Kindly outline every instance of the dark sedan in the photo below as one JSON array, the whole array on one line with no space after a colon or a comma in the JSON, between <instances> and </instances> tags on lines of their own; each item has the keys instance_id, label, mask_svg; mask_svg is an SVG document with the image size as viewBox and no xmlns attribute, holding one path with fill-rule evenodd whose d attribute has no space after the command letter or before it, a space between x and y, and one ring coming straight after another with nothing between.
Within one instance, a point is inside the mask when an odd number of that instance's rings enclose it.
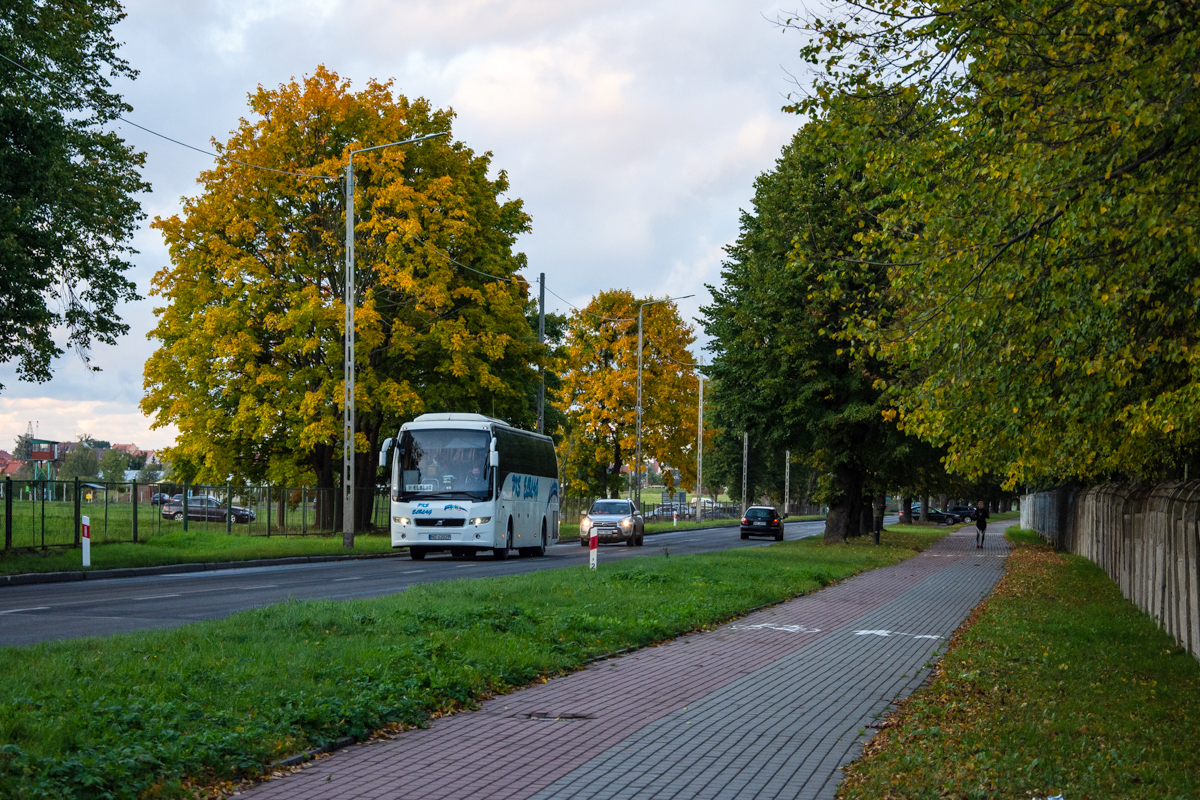
<instances>
[{"instance_id":1,"label":"dark sedan","mask_svg":"<svg viewBox=\"0 0 1200 800\"><path fill-rule=\"evenodd\" d=\"M784 532L783 522L776 510L772 507L749 507L742 518L740 525L741 538L746 541L751 535L762 536L771 536L777 541L782 541Z\"/></svg>"},{"instance_id":2,"label":"dark sedan","mask_svg":"<svg viewBox=\"0 0 1200 800\"><path fill-rule=\"evenodd\" d=\"M947 525L960 523L964 520L958 515L930 507L927 514L928 521ZM915 522L920 519L921 509L920 504L913 504L913 518Z\"/></svg>"},{"instance_id":3,"label":"dark sedan","mask_svg":"<svg viewBox=\"0 0 1200 800\"><path fill-rule=\"evenodd\" d=\"M971 506L950 506L946 509L948 513L961 517L965 521L974 521L976 514L976 508Z\"/></svg>"},{"instance_id":4,"label":"dark sedan","mask_svg":"<svg viewBox=\"0 0 1200 800\"><path fill-rule=\"evenodd\" d=\"M189 520L212 521L224 522L230 513L234 522L241 523L248 523L256 518L253 510L237 506L230 507L217 498L206 496L194 496L188 498L186 514ZM184 520L184 508L181 495L179 500L175 500L162 506L161 517L180 521Z\"/></svg>"}]
</instances>

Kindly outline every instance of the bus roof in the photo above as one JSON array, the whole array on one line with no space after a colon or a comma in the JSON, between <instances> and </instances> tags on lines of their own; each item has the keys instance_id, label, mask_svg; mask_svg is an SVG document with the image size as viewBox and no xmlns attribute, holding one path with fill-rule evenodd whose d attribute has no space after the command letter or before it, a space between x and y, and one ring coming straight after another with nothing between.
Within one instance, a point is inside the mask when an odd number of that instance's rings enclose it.
<instances>
[{"instance_id":1,"label":"bus roof","mask_svg":"<svg viewBox=\"0 0 1200 800\"><path fill-rule=\"evenodd\" d=\"M516 428L505 421L474 413L427 413L418 416L410 422L401 426L401 430L417 426L422 427L429 427L438 423L460 423L449 427L473 427L498 426L528 435L549 439L547 435Z\"/></svg>"}]
</instances>

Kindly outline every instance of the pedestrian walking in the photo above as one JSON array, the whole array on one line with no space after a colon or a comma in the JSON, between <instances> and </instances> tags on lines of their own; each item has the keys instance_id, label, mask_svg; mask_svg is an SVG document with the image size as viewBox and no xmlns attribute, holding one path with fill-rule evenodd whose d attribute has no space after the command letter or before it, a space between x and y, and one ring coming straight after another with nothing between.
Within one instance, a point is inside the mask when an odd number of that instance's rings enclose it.
<instances>
[{"instance_id":1,"label":"pedestrian walking","mask_svg":"<svg viewBox=\"0 0 1200 800\"><path fill-rule=\"evenodd\" d=\"M977 549L983 547L985 534L989 512L986 505L983 501L978 501L975 518L975 522L977 530Z\"/></svg>"}]
</instances>

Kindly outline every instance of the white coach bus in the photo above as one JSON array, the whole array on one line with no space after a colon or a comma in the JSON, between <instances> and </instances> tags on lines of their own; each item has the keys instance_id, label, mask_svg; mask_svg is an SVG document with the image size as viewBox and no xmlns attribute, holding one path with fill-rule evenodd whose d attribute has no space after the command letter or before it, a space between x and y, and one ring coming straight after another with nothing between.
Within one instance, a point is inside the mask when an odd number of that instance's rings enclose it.
<instances>
[{"instance_id":1,"label":"white coach bus","mask_svg":"<svg viewBox=\"0 0 1200 800\"><path fill-rule=\"evenodd\" d=\"M393 548L408 547L413 560L423 560L427 553L447 550L456 558L474 557L480 550L490 550L496 559L505 559L514 548L522 555L541 556L559 537L559 498L558 467L552 438L517 429L501 421L477 414L424 414L401 426L398 437L384 441L380 454L380 467L391 467L390 500L390 529Z\"/></svg>"}]
</instances>

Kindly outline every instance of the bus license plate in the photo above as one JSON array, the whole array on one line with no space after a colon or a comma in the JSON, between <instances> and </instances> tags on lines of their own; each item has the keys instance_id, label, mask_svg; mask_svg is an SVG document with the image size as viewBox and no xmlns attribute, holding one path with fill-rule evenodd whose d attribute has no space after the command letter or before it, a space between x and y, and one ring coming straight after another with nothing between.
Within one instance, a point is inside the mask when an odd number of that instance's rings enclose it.
<instances>
[{"instance_id":1,"label":"bus license plate","mask_svg":"<svg viewBox=\"0 0 1200 800\"><path fill-rule=\"evenodd\" d=\"M451 534L447 533L434 533L429 536L430 540L447 540L447 541L451 539Z\"/></svg>"}]
</instances>

